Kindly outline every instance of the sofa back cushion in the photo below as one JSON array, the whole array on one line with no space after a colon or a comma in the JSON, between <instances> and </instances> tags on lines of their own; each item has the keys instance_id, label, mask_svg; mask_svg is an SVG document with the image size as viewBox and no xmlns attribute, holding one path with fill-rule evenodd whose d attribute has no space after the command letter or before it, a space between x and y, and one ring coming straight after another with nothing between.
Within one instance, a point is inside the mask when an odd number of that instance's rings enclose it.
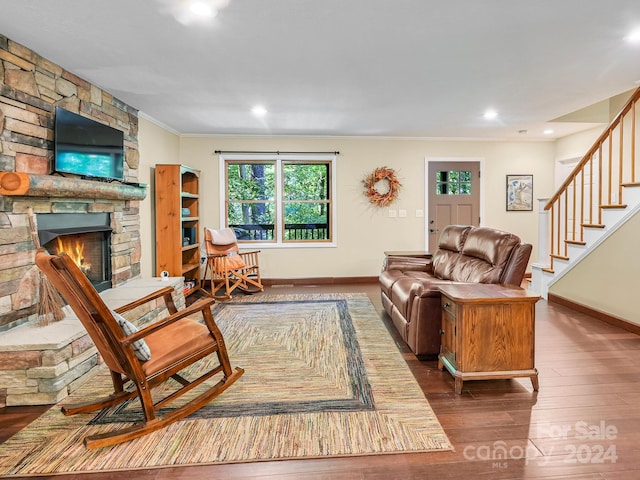
<instances>
[{"instance_id":1,"label":"sofa back cushion","mask_svg":"<svg viewBox=\"0 0 640 480\"><path fill-rule=\"evenodd\" d=\"M502 274L515 248L519 246L521 242L519 237L510 233L484 227L476 227L469 231L459 257L452 267L449 279L459 282L488 283L500 283Z\"/></svg>"},{"instance_id":2,"label":"sofa back cushion","mask_svg":"<svg viewBox=\"0 0 640 480\"><path fill-rule=\"evenodd\" d=\"M449 225L443 229L439 241L438 249L433 253L432 260L432 274L438 278L450 280L453 267L459 257L468 234L472 227L460 225Z\"/></svg>"}]
</instances>

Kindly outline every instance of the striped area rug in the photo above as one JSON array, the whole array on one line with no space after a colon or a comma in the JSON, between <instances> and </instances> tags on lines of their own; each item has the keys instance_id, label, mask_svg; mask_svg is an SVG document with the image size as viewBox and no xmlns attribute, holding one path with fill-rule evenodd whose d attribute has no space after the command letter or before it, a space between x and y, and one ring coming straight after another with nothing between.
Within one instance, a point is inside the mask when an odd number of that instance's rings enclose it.
<instances>
[{"instance_id":1,"label":"striped area rug","mask_svg":"<svg viewBox=\"0 0 640 480\"><path fill-rule=\"evenodd\" d=\"M90 451L83 448L82 439L88 433L119 428L140 418L139 402L95 414L64 417L56 406L0 447L0 475L27 475L126 470L183 465L191 465L451 450L451 446L437 419L371 303L364 294L323 294L319 295L259 295L242 297L214 305L214 315L225 337L232 365L242 366L247 371L230 389L194 415L163 430L121 445ZM109 374L105 371L95 376L65 402L73 403L109 392Z\"/></svg>"}]
</instances>

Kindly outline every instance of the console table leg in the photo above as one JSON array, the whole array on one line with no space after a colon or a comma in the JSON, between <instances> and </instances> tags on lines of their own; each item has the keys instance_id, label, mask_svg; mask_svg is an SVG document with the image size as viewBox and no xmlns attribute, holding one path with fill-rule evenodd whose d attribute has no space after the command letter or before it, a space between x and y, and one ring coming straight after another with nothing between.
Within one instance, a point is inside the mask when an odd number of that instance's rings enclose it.
<instances>
[{"instance_id":1,"label":"console table leg","mask_svg":"<svg viewBox=\"0 0 640 480\"><path fill-rule=\"evenodd\" d=\"M537 392L539 389L539 385L538 376L537 374L530 376L532 382L533 390Z\"/></svg>"},{"instance_id":2,"label":"console table leg","mask_svg":"<svg viewBox=\"0 0 640 480\"><path fill-rule=\"evenodd\" d=\"M456 394L461 394L462 390L463 382L462 378L458 377L456 377L455 380L455 390Z\"/></svg>"}]
</instances>

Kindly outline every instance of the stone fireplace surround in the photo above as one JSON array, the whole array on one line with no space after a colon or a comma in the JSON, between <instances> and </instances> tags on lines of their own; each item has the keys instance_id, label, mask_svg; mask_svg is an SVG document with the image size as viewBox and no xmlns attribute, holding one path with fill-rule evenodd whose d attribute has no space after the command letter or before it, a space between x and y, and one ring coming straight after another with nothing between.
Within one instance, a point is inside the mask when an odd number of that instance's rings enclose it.
<instances>
[{"instance_id":1,"label":"stone fireplace surround","mask_svg":"<svg viewBox=\"0 0 640 480\"><path fill-rule=\"evenodd\" d=\"M157 288L157 279L143 280L139 278L141 250L139 204L146 195L146 188L137 186L139 158L138 145L138 112L103 90L48 60L24 46L0 35L0 405L32 405L56 403L78 387L100 361L95 348L79 323L72 315L47 327L34 327L39 297L39 271L34 264L35 246L30 234L27 211L30 206L36 215L46 213L106 213L110 216L112 289L102 293L109 306L116 307ZM125 182L106 183L52 174L54 113L56 105L122 130L125 138ZM153 305L144 311L132 312L131 319L141 316L144 324L163 312L160 305ZM176 278L176 306L184 302L180 280Z\"/></svg>"}]
</instances>

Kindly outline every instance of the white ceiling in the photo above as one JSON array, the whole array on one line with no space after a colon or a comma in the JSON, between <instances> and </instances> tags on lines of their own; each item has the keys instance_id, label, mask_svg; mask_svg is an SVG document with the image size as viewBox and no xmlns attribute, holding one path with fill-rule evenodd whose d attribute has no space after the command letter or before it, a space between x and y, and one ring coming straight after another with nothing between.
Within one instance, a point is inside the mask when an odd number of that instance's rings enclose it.
<instances>
[{"instance_id":1,"label":"white ceiling","mask_svg":"<svg viewBox=\"0 0 640 480\"><path fill-rule=\"evenodd\" d=\"M640 26L640 0L230 0L212 21L188 23L170 13L188 0L0 0L0 33L95 84L164 125L181 134L346 135L453 138L496 138L541 139L545 128L554 128L556 137L587 128L594 124L549 121L638 87L640 78L640 43L625 42L625 36ZM256 118L249 109L259 103L269 111L265 118ZM486 121L482 114L490 107L500 112L496 120Z\"/></svg>"}]
</instances>

